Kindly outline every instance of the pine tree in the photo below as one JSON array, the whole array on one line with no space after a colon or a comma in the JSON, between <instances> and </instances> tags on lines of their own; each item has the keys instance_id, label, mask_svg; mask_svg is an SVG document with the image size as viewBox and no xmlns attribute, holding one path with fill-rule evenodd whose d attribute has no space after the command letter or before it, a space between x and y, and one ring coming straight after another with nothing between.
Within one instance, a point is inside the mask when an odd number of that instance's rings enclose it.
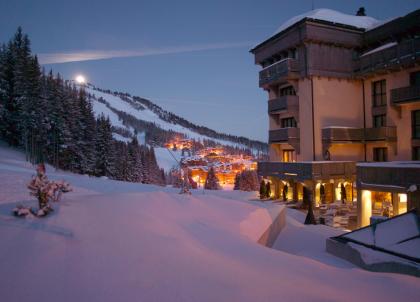
<instances>
[{"instance_id":1,"label":"pine tree","mask_svg":"<svg viewBox=\"0 0 420 302\"><path fill-rule=\"evenodd\" d=\"M211 167L208 172L208 174L205 183L204 188L210 190L216 190L220 189L218 178L217 178L213 167Z\"/></svg>"},{"instance_id":2,"label":"pine tree","mask_svg":"<svg viewBox=\"0 0 420 302\"><path fill-rule=\"evenodd\" d=\"M234 183L234 188L232 189L236 190L240 190L240 178L241 174L240 173L236 173Z\"/></svg>"},{"instance_id":3,"label":"pine tree","mask_svg":"<svg viewBox=\"0 0 420 302\"><path fill-rule=\"evenodd\" d=\"M270 198L271 194L271 187L270 182L267 182L266 185L266 197L269 198Z\"/></svg>"},{"instance_id":4,"label":"pine tree","mask_svg":"<svg viewBox=\"0 0 420 302\"><path fill-rule=\"evenodd\" d=\"M99 176L103 176L112 177L114 173L114 164L115 160L111 127L110 120L102 115L97 119L96 146L96 154L95 175Z\"/></svg>"},{"instance_id":5,"label":"pine tree","mask_svg":"<svg viewBox=\"0 0 420 302\"><path fill-rule=\"evenodd\" d=\"M260 192L259 190L260 198L260 199L264 199L268 197L267 196L266 184L264 180L261 180L260 187Z\"/></svg>"}]
</instances>

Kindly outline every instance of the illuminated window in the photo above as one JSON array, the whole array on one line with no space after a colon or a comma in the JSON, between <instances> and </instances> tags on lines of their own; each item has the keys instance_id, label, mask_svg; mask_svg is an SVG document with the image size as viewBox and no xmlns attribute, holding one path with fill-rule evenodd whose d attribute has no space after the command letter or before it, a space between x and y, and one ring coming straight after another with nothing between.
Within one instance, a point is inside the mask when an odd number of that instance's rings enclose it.
<instances>
[{"instance_id":1,"label":"illuminated window","mask_svg":"<svg viewBox=\"0 0 420 302\"><path fill-rule=\"evenodd\" d=\"M296 161L295 152L294 150L283 150L283 162L294 162Z\"/></svg>"}]
</instances>

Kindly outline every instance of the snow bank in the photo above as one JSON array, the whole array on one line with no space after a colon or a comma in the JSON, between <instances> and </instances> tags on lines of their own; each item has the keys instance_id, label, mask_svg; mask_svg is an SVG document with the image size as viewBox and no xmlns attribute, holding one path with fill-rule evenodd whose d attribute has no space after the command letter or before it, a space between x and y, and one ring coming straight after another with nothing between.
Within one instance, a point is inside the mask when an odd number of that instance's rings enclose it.
<instances>
[{"instance_id":1,"label":"snow bank","mask_svg":"<svg viewBox=\"0 0 420 302\"><path fill-rule=\"evenodd\" d=\"M44 219L18 219L10 216L10 210L19 200L20 196L13 194L26 190L20 185L27 181L33 170L13 152L5 158L0 147L0 176L13 179L8 183L0 182L0 192L5 192L0 203L0 286L1 300L9 302L20 301L102 301L345 301L393 301L397 300L414 301L418 298L419 279L408 276L367 272L360 269L336 265L331 255L329 264L306 256L317 252L319 243L315 238L328 236L337 231L327 228L308 228L302 225L302 213L292 212L286 228L277 241L282 250L270 249L255 243L256 235L267 227L281 207L275 204L248 200L254 193L194 191L192 195L178 195L174 190L149 185L133 184L89 177L47 169L50 179L63 178L71 183L76 192L65 195L52 215Z\"/></svg>"}]
</instances>

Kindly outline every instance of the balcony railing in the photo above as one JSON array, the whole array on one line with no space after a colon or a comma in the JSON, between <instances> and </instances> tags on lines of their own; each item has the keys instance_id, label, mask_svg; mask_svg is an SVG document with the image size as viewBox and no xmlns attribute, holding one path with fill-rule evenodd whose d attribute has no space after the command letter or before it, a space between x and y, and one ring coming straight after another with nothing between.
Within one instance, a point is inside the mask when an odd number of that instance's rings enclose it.
<instances>
[{"instance_id":1,"label":"balcony railing","mask_svg":"<svg viewBox=\"0 0 420 302\"><path fill-rule=\"evenodd\" d=\"M409 87L404 87L393 89L391 91L391 102L393 105L397 105L407 103L411 103L416 101L420 101L420 86L407 86Z\"/></svg>"},{"instance_id":2,"label":"balcony railing","mask_svg":"<svg viewBox=\"0 0 420 302\"><path fill-rule=\"evenodd\" d=\"M401 65L414 62L420 58L420 38L417 38L405 41L404 41L394 46L379 50L370 54L361 56L358 59L355 63L355 73L360 75L381 70L385 70L389 69L396 68Z\"/></svg>"},{"instance_id":3,"label":"balcony railing","mask_svg":"<svg viewBox=\"0 0 420 302\"><path fill-rule=\"evenodd\" d=\"M388 127L368 128L365 129L365 140L368 141L379 141L383 140L388 141L395 141L397 137L396 128L397 127L392 127L388 126Z\"/></svg>"},{"instance_id":4,"label":"balcony railing","mask_svg":"<svg viewBox=\"0 0 420 302\"><path fill-rule=\"evenodd\" d=\"M270 130L269 133L269 143L283 142L287 142L291 140L299 140L299 128L280 128L282 129L274 130Z\"/></svg>"},{"instance_id":5,"label":"balcony railing","mask_svg":"<svg viewBox=\"0 0 420 302\"><path fill-rule=\"evenodd\" d=\"M271 83L279 81L285 80L290 77L297 77L297 73L299 70L298 66L298 62L296 59L288 58L277 62L263 69L259 74L259 85L262 86Z\"/></svg>"},{"instance_id":6,"label":"balcony railing","mask_svg":"<svg viewBox=\"0 0 420 302\"><path fill-rule=\"evenodd\" d=\"M285 95L287 96L282 96L278 98L274 99L268 101L268 112L270 113L274 113L278 111L287 110L292 107L297 107L298 105L298 97L295 95Z\"/></svg>"},{"instance_id":7,"label":"balcony railing","mask_svg":"<svg viewBox=\"0 0 420 302\"><path fill-rule=\"evenodd\" d=\"M359 142L363 140L364 135L363 128L356 128L336 127L328 127L330 128L326 128L322 129L322 137L323 141L328 142Z\"/></svg>"},{"instance_id":8,"label":"balcony railing","mask_svg":"<svg viewBox=\"0 0 420 302\"><path fill-rule=\"evenodd\" d=\"M322 129L322 138L323 142L328 144L335 143L342 143L349 142L362 143L366 141L395 141L397 136L396 131L396 127L389 127L367 128L366 129L360 128L331 127Z\"/></svg>"},{"instance_id":9,"label":"balcony railing","mask_svg":"<svg viewBox=\"0 0 420 302\"><path fill-rule=\"evenodd\" d=\"M292 163L286 162L258 162L258 174L264 176L275 176L286 179L294 179L298 181L317 179L329 179L346 177L349 178L354 177L356 173L356 162L315 162L296 162Z\"/></svg>"}]
</instances>

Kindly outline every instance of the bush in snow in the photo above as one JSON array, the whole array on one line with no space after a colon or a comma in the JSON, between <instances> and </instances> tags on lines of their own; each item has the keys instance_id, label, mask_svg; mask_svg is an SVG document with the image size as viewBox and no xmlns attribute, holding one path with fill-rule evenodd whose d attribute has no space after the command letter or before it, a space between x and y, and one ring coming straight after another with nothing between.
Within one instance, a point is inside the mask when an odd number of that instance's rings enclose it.
<instances>
[{"instance_id":1,"label":"bush in snow","mask_svg":"<svg viewBox=\"0 0 420 302\"><path fill-rule=\"evenodd\" d=\"M24 216L28 215L30 210L34 215L41 217L45 216L53 210L49 202L58 202L60 199L62 194L71 191L70 185L63 181L49 181L45 173L45 164L39 164L36 170L37 174L33 177L28 186L31 195L37 198L39 208L36 212L22 206L19 206L12 211L17 216Z\"/></svg>"},{"instance_id":2,"label":"bush in snow","mask_svg":"<svg viewBox=\"0 0 420 302\"><path fill-rule=\"evenodd\" d=\"M209 170L205 183L204 188L210 190L216 190L220 189L218 178L217 178L213 167L212 166Z\"/></svg>"}]
</instances>

